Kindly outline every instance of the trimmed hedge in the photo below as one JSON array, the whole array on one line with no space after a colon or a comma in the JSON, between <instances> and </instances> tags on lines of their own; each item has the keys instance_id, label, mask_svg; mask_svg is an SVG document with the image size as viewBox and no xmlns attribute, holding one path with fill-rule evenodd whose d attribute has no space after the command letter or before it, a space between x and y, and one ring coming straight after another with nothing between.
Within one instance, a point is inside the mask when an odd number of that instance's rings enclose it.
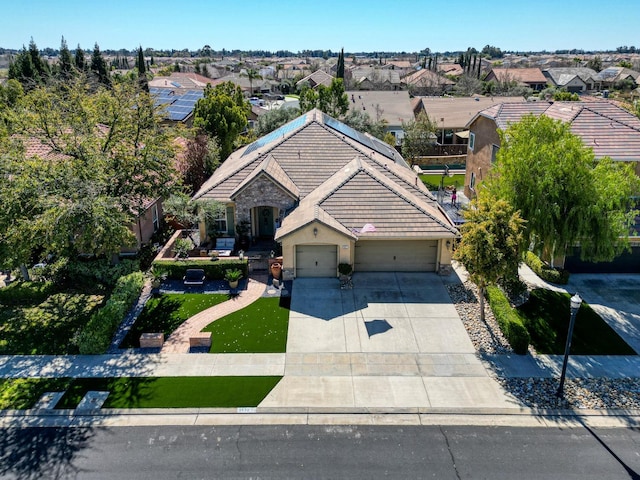
<instances>
[{"instance_id":1,"label":"trimmed hedge","mask_svg":"<svg viewBox=\"0 0 640 480\"><path fill-rule=\"evenodd\" d=\"M567 284L569 279L569 272L566 270L558 270L547 265L536 255L533 252L529 251L525 255L525 263L542 279L548 282L558 284Z\"/></svg>"},{"instance_id":2,"label":"trimmed hedge","mask_svg":"<svg viewBox=\"0 0 640 480\"><path fill-rule=\"evenodd\" d=\"M515 353L520 354L527 354L530 341L530 335L517 311L511 307L509 301L502 290L496 286L488 286L486 290L489 303L499 326Z\"/></svg>"},{"instance_id":3,"label":"trimmed hedge","mask_svg":"<svg viewBox=\"0 0 640 480\"><path fill-rule=\"evenodd\" d=\"M104 306L94 314L79 335L77 340L80 354L100 354L106 351L115 332L130 308L140 295L144 284L144 277L142 272L135 272L118 279L111 296Z\"/></svg>"},{"instance_id":4,"label":"trimmed hedge","mask_svg":"<svg viewBox=\"0 0 640 480\"><path fill-rule=\"evenodd\" d=\"M240 269L244 278L248 277L248 265L247 260L240 261L235 259L231 260L227 260L219 259L214 261L210 259L194 260L157 260L153 262L153 271L165 274L171 279L182 280L185 274L187 269L195 269L193 268L203 269L207 279L224 279L227 270L231 270Z\"/></svg>"}]
</instances>

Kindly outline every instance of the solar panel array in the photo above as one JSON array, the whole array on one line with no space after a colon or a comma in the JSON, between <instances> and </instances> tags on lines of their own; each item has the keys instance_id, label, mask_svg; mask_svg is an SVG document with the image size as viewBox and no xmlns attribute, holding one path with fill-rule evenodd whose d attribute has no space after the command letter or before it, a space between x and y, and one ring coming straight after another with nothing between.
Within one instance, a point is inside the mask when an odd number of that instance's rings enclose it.
<instances>
[{"instance_id":1,"label":"solar panel array","mask_svg":"<svg viewBox=\"0 0 640 480\"><path fill-rule=\"evenodd\" d=\"M334 119L323 113L323 120L324 124L350 138L389 158L395 158L395 150L385 143L359 132L345 124Z\"/></svg>"},{"instance_id":2,"label":"solar panel array","mask_svg":"<svg viewBox=\"0 0 640 480\"><path fill-rule=\"evenodd\" d=\"M182 94L176 94L173 90L160 88L150 88L150 93L154 98L155 106L164 106L167 118L173 121L182 121L186 118L193 112L196 102L200 99L204 97L204 92L196 90L190 90Z\"/></svg>"},{"instance_id":3,"label":"solar panel array","mask_svg":"<svg viewBox=\"0 0 640 480\"><path fill-rule=\"evenodd\" d=\"M260 138L248 146L241 156L245 156L259 148L270 143L299 128L306 122L306 116L302 115L296 119L282 126L268 134Z\"/></svg>"}]
</instances>

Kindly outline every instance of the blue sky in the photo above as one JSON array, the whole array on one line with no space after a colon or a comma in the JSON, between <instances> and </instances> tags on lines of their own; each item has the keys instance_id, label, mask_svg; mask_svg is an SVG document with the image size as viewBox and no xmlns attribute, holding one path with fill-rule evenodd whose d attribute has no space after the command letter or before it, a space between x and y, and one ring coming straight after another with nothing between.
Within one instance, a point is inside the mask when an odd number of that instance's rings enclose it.
<instances>
[{"instance_id":1,"label":"blue sky","mask_svg":"<svg viewBox=\"0 0 640 480\"><path fill-rule=\"evenodd\" d=\"M479 49L488 44L507 50L531 51L565 49L604 50L624 45L639 46L640 0L620 0L610 3L592 0L540 0L533 2L518 0L451 0L447 1L417 0L356 1L342 0L253 1L211 0L126 0L1 0L0 48L19 48L33 37L38 47L59 47L62 34L72 49L78 44L87 49L97 42L102 49L143 48L196 50L207 44L215 50L252 49L301 51L307 49L358 51L418 51L428 47L433 51Z\"/></svg>"}]
</instances>

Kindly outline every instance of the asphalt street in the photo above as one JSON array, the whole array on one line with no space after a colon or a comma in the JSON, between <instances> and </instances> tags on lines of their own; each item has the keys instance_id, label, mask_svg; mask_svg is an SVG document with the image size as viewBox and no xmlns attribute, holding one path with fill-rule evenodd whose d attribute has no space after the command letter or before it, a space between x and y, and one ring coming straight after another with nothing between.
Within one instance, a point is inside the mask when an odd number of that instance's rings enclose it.
<instances>
[{"instance_id":1,"label":"asphalt street","mask_svg":"<svg viewBox=\"0 0 640 480\"><path fill-rule=\"evenodd\" d=\"M640 430L630 428L608 429L591 429L584 427L535 428L444 426L416 427L294 426L162 427L83 428L11 428L0 431L0 479L115 479L240 478L244 479L327 478L371 479L375 478L500 479L638 479L640 470Z\"/></svg>"}]
</instances>

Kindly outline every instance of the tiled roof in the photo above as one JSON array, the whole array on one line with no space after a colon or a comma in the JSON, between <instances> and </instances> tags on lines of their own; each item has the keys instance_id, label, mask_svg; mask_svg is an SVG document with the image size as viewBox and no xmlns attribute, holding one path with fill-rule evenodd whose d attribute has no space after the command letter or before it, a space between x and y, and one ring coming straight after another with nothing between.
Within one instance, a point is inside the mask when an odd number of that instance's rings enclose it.
<instances>
[{"instance_id":1,"label":"tiled roof","mask_svg":"<svg viewBox=\"0 0 640 480\"><path fill-rule=\"evenodd\" d=\"M576 76L577 76L585 82L596 77L597 73L595 70L584 67L556 67L543 70L544 75L552 80L556 85L561 86L565 85Z\"/></svg>"},{"instance_id":2,"label":"tiled roof","mask_svg":"<svg viewBox=\"0 0 640 480\"><path fill-rule=\"evenodd\" d=\"M321 84L329 87L331 84L334 78L333 76L322 70L316 70L316 71L308 75L297 82L296 85L301 85L304 83L308 83L312 82L314 86Z\"/></svg>"},{"instance_id":3,"label":"tiled roof","mask_svg":"<svg viewBox=\"0 0 640 480\"><path fill-rule=\"evenodd\" d=\"M371 118L376 119L379 111L380 119L386 120L389 125L398 126L415 118L411 104L411 100L407 91L346 91L349 101L350 109L361 111L368 114Z\"/></svg>"},{"instance_id":4,"label":"tiled roof","mask_svg":"<svg viewBox=\"0 0 640 480\"><path fill-rule=\"evenodd\" d=\"M493 68L492 71L498 81L515 80L524 83L546 83L547 79L539 68Z\"/></svg>"},{"instance_id":5,"label":"tiled roof","mask_svg":"<svg viewBox=\"0 0 640 480\"><path fill-rule=\"evenodd\" d=\"M464 128L471 119L480 111L494 105L505 102L510 103L525 102L524 97L431 97L416 97L417 101L422 102L422 108L436 124L438 128L442 128L442 119L444 119L444 128L448 129L457 128Z\"/></svg>"},{"instance_id":6,"label":"tiled roof","mask_svg":"<svg viewBox=\"0 0 640 480\"><path fill-rule=\"evenodd\" d=\"M455 83L447 78L427 69L421 69L404 77L401 82L407 85L427 86L446 85L454 85Z\"/></svg>"},{"instance_id":7,"label":"tiled roof","mask_svg":"<svg viewBox=\"0 0 640 480\"><path fill-rule=\"evenodd\" d=\"M601 158L607 156L615 160L626 161L640 161L640 119L629 112L609 102L599 101L597 102L550 102L512 103L499 104L484 110L478 114L495 121L498 128L504 130L512 123L519 121L525 114L546 115L556 120L560 120L571 124L571 131L582 138L584 144L593 149L596 158Z\"/></svg>"},{"instance_id":8,"label":"tiled roof","mask_svg":"<svg viewBox=\"0 0 640 480\"><path fill-rule=\"evenodd\" d=\"M269 139L236 151L225 161L194 197L228 201L240 194L243 188L260 175L266 175L288 192L301 198L299 206L285 218L278 232L278 239L312 221L320 221L342 232L360 228L372 218L378 222L376 233L366 234L387 237L413 237L456 236L457 230L418 177L395 150L379 141L355 131L317 110L313 110L284 126Z\"/></svg>"}]
</instances>

